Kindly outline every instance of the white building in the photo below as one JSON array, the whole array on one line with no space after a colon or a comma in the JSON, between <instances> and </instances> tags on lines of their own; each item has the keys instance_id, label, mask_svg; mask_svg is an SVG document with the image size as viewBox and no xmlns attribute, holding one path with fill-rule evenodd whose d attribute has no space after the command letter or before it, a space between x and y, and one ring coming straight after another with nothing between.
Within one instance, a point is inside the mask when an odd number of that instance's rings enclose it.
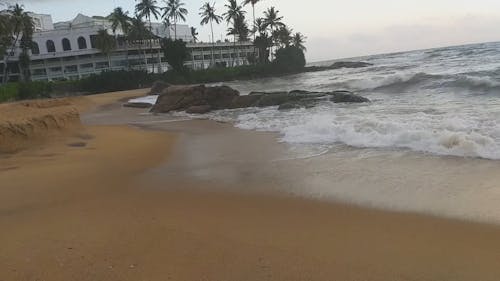
<instances>
[{"instance_id":1,"label":"white building","mask_svg":"<svg viewBox=\"0 0 500 281\"><path fill-rule=\"evenodd\" d=\"M54 24L53 26L52 18L50 15L40 14L29 13L29 14L32 18L34 22L35 28L35 32L38 32L46 30L50 30L54 29Z\"/></svg>"},{"instance_id":2,"label":"white building","mask_svg":"<svg viewBox=\"0 0 500 281\"><path fill-rule=\"evenodd\" d=\"M151 72L165 72L169 67L164 58L159 39L137 42L119 42L118 46L108 57L96 48L95 41L98 31L104 29L112 35L111 23L103 17L90 17L80 14L71 21L53 23L50 15L31 14L35 21L36 31L33 37L33 46L31 54L31 63L30 67L32 80L42 80L47 81L80 79L103 71L114 70L139 69ZM214 64L230 66L248 64L248 56L256 52L251 42L233 44L228 42L214 44L214 49L212 53L212 44L200 43L193 43L189 25L177 25L177 38L186 41L191 54L191 60L186 62L186 66L198 69L206 68ZM152 32L160 38L174 38L174 26L167 27L159 23L152 23ZM19 80L19 71L14 67L10 67L13 71L9 73L9 81ZM19 50L9 61L15 63L19 54ZM121 34L121 30L117 30L116 34Z\"/></svg>"}]
</instances>

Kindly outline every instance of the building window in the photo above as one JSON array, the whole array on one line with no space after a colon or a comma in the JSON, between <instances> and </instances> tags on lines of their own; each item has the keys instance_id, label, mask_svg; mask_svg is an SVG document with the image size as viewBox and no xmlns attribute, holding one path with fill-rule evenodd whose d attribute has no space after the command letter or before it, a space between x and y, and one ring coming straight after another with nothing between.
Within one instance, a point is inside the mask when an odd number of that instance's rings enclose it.
<instances>
[{"instance_id":1,"label":"building window","mask_svg":"<svg viewBox=\"0 0 500 281\"><path fill-rule=\"evenodd\" d=\"M83 37L79 37L78 40L78 46L80 50L85 49L87 49L87 43L85 38Z\"/></svg>"},{"instance_id":2,"label":"building window","mask_svg":"<svg viewBox=\"0 0 500 281\"><path fill-rule=\"evenodd\" d=\"M39 47L37 43L36 42L32 42L31 51L33 55L39 55L40 53Z\"/></svg>"},{"instance_id":3,"label":"building window","mask_svg":"<svg viewBox=\"0 0 500 281\"><path fill-rule=\"evenodd\" d=\"M55 53L56 51L55 45L53 41L51 40L47 40L46 42L47 52L50 53Z\"/></svg>"},{"instance_id":4,"label":"building window","mask_svg":"<svg viewBox=\"0 0 500 281\"><path fill-rule=\"evenodd\" d=\"M33 71L33 75L36 76L45 76L47 73L45 68L41 68L43 69L34 69Z\"/></svg>"},{"instance_id":5,"label":"building window","mask_svg":"<svg viewBox=\"0 0 500 281\"><path fill-rule=\"evenodd\" d=\"M66 66L65 69L65 73L75 73L79 70L78 69L76 65L69 65L71 66Z\"/></svg>"},{"instance_id":6,"label":"building window","mask_svg":"<svg viewBox=\"0 0 500 281\"><path fill-rule=\"evenodd\" d=\"M107 62L97 62L95 68L98 69L109 68L109 63Z\"/></svg>"},{"instance_id":7,"label":"building window","mask_svg":"<svg viewBox=\"0 0 500 281\"><path fill-rule=\"evenodd\" d=\"M93 64L92 63L88 63L86 64L82 64L81 63L80 68L86 69L91 68L93 68Z\"/></svg>"},{"instance_id":8,"label":"building window","mask_svg":"<svg viewBox=\"0 0 500 281\"><path fill-rule=\"evenodd\" d=\"M97 35L90 35L90 38L91 48L96 48Z\"/></svg>"},{"instance_id":9,"label":"building window","mask_svg":"<svg viewBox=\"0 0 500 281\"><path fill-rule=\"evenodd\" d=\"M52 67L51 69L50 67L50 72L56 73L58 72L62 72L62 67Z\"/></svg>"},{"instance_id":10,"label":"building window","mask_svg":"<svg viewBox=\"0 0 500 281\"><path fill-rule=\"evenodd\" d=\"M66 38L62 39L63 52L64 51L71 51L71 45L70 41Z\"/></svg>"}]
</instances>

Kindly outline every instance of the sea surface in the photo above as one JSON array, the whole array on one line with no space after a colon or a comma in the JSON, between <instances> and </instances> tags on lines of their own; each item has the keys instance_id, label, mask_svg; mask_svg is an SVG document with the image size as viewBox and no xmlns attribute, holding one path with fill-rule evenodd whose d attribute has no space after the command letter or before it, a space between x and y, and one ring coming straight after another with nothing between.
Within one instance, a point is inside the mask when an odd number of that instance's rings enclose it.
<instances>
[{"instance_id":1,"label":"sea surface","mask_svg":"<svg viewBox=\"0 0 500 281\"><path fill-rule=\"evenodd\" d=\"M343 59L338 61L365 61L374 65L366 68L332 70L300 74L283 77L223 83L240 91L243 95L255 91L279 91L300 89L314 91L349 90L371 99L371 104L335 104L326 102L314 108L280 111L275 107L215 111L199 117L181 112L153 118L176 119L204 118L231 123L240 129L270 132L286 144L286 153L256 166L249 160L248 167L239 159L226 165L211 165L193 173L204 175L223 181L243 170L274 184L284 192L322 200L346 202L372 207L429 214L448 217L500 224L500 173L500 122L500 43L479 44ZM316 65L331 65L334 61L316 63ZM156 97L152 96L145 99L154 102ZM239 139L238 143L245 148L245 142ZM192 159L205 158L198 155Z\"/></svg>"},{"instance_id":2,"label":"sea surface","mask_svg":"<svg viewBox=\"0 0 500 281\"><path fill-rule=\"evenodd\" d=\"M281 140L296 148L301 147L313 155L327 151L343 150L350 148L381 150L410 151L429 154L500 160L500 43L477 44L361 57L346 60L370 62L373 66L362 68L333 70L300 74L283 77L223 83L247 95L252 91L269 91L298 90L320 91L349 90L368 98L373 102L365 104L337 104L326 102L315 108L278 111L276 107L218 111L203 116L216 120L233 122L237 128L275 132L279 134ZM318 65L331 65L334 61L313 64Z\"/></svg>"}]
</instances>

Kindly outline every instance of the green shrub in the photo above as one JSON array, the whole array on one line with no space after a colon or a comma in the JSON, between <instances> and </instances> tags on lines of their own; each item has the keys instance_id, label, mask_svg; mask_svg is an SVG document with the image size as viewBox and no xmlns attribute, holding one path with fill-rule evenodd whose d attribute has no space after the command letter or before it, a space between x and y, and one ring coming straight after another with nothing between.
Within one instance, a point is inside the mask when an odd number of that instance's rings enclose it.
<instances>
[{"instance_id":1,"label":"green shrub","mask_svg":"<svg viewBox=\"0 0 500 281\"><path fill-rule=\"evenodd\" d=\"M140 88L145 87L152 83L154 81L155 75L150 75L144 71L107 71L99 74L95 74L87 78L80 80L78 87L81 91L91 93L98 93L120 91Z\"/></svg>"},{"instance_id":2,"label":"green shrub","mask_svg":"<svg viewBox=\"0 0 500 281\"><path fill-rule=\"evenodd\" d=\"M18 83L8 83L4 85L1 85L0 88L0 102L4 102L17 100L18 98L18 90L19 86Z\"/></svg>"},{"instance_id":3,"label":"green shrub","mask_svg":"<svg viewBox=\"0 0 500 281\"><path fill-rule=\"evenodd\" d=\"M32 99L45 98L49 98L52 91L51 84L47 82L42 82L39 81L35 82L23 82L19 83L18 92L18 100Z\"/></svg>"},{"instance_id":4,"label":"green shrub","mask_svg":"<svg viewBox=\"0 0 500 281\"><path fill-rule=\"evenodd\" d=\"M52 92L51 84L47 82L18 82L14 83L9 83L5 85L0 86L0 102L5 102L10 101L31 99L46 98L50 97L50 93Z\"/></svg>"},{"instance_id":5,"label":"green shrub","mask_svg":"<svg viewBox=\"0 0 500 281\"><path fill-rule=\"evenodd\" d=\"M189 52L185 42L181 39L173 40L168 38L162 40L161 43L162 49L165 55L165 59L172 68L177 71L182 72L186 70L184 65L185 61L189 58Z\"/></svg>"},{"instance_id":6,"label":"green shrub","mask_svg":"<svg viewBox=\"0 0 500 281\"><path fill-rule=\"evenodd\" d=\"M274 62L273 62L280 70L292 72L301 70L305 67L306 63L304 52L300 49L294 46L290 46L285 48L282 48L276 51L276 58Z\"/></svg>"},{"instance_id":7,"label":"green shrub","mask_svg":"<svg viewBox=\"0 0 500 281\"><path fill-rule=\"evenodd\" d=\"M170 70L162 74L149 74L144 71L106 71L80 80L72 81L42 82L10 83L6 85L0 86L0 102L24 99L46 98L51 96L57 96L86 93L93 94L142 88L151 86L154 81L161 80L173 84L187 84L210 83L239 80L251 79L296 73L302 71L305 66L305 59L303 51L295 47L288 47L276 51L276 60L272 63L264 63L251 65L232 67L218 67L202 70L197 70L181 69L181 71L174 70Z\"/></svg>"}]
</instances>

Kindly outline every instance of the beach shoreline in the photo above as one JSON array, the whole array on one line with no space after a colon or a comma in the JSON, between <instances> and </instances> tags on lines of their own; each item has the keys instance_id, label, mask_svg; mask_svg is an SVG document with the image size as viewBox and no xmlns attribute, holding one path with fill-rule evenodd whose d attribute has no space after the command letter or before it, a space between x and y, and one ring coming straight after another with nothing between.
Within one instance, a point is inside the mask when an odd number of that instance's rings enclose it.
<instances>
[{"instance_id":1,"label":"beach shoreline","mask_svg":"<svg viewBox=\"0 0 500 281\"><path fill-rule=\"evenodd\" d=\"M302 162L282 161L289 156L286 146L277 142L272 134L235 129L229 124L222 124L211 121L192 121L161 123L155 116L139 115L142 110L122 108L118 100L141 94L127 92L93 97L100 100L89 106L85 100L85 113L82 117L86 139L77 139L73 136L54 139L37 148L0 158L0 221L2 248L0 252L0 280L335 280L495 280L500 273L497 263L500 258L500 226L420 215L371 209L307 198L284 185L294 181L296 186L321 184L313 178L322 178L322 174L312 174ZM369 158L348 166L350 162L325 156L325 172L337 161L334 167L357 168L369 175L382 172L383 167ZM362 186L371 181L373 185L382 184L367 176L353 184ZM338 184L352 179L346 171L336 176ZM360 165L364 160L380 170L369 171ZM383 163L388 167L398 163L385 159ZM402 173L401 179L413 180ZM489 164L489 171L494 171L495 165ZM461 170L449 169L450 174ZM444 166L450 163L435 161Z\"/></svg>"}]
</instances>

